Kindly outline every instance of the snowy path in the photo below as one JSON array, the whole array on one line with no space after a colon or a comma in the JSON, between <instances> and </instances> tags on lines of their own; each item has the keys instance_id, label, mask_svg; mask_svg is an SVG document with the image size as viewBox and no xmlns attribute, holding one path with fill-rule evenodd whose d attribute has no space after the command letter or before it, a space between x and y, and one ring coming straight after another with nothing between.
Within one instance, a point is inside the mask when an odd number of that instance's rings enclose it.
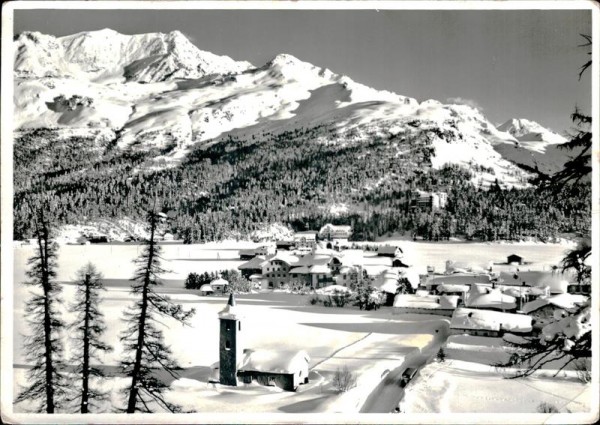
<instances>
[{"instance_id":1,"label":"snowy path","mask_svg":"<svg viewBox=\"0 0 600 425\"><path fill-rule=\"evenodd\" d=\"M442 331L435 335L434 339L424 350L418 351L416 350L407 356L402 364L388 373L375 389L371 393L360 410L360 413L386 413L393 412L401 400L404 394L404 388L399 385L402 374L409 366L418 369L424 366L435 354L440 346L444 344L448 336L448 325L442 327Z\"/></svg>"}]
</instances>

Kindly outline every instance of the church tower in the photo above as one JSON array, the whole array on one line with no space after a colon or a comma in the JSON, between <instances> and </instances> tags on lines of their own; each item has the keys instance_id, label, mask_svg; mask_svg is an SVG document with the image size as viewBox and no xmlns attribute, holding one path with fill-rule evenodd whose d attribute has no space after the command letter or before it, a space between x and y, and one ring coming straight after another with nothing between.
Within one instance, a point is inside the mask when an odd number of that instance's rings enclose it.
<instances>
[{"instance_id":1,"label":"church tower","mask_svg":"<svg viewBox=\"0 0 600 425\"><path fill-rule=\"evenodd\" d=\"M219 313L220 326L219 359L219 382L223 385L237 386L237 367L242 358L243 350L240 336L241 332L241 319L235 299L234 295L231 293L226 307Z\"/></svg>"}]
</instances>

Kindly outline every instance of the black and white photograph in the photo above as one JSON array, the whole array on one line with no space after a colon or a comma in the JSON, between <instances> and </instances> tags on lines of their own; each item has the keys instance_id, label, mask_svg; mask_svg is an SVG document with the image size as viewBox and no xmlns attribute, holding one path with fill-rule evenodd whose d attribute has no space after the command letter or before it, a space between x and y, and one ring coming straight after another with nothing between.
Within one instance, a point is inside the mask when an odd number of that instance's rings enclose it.
<instances>
[{"instance_id":1,"label":"black and white photograph","mask_svg":"<svg viewBox=\"0 0 600 425\"><path fill-rule=\"evenodd\" d=\"M7 2L2 9L2 201L1 416L5 423L594 423L599 420L598 291L599 144L598 139L598 4L592 1L303 1Z\"/></svg>"}]
</instances>

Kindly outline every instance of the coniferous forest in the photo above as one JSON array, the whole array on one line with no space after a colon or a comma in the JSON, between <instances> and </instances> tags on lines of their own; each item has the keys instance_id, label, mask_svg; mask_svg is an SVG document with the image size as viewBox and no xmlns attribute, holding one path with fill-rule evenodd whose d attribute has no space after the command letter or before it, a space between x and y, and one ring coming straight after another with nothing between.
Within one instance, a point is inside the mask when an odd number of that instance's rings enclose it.
<instances>
[{"instance_id":1,"label":"coniferous forest","mask_svg":"<svg viewBox=\"0 0 600 425\"><path fill-rule=\"evenodd\" d=\"M472 183L473 172L452 164L439 170L431 168L431 135L424 130L408 137L371 135L366 141L352 132L337 135L324 126L237 138L229 136L219 143L194 148L180 164L167 164L160 156L167 155L174 145L168 143L162 149L116 148L116 141L93 132L64 137L59 130L45 129L19 132L14 142L14 239L31 238L33 212L47 199L58 224L75 224L98 218L117 219L125 216L142 220L149 204L158 200L157 209L171 213L170 230L188 243L218 240L228 237L243 237L267 224L284 223L296 230L318 229L327 222L353 225L353 240L370 240L390 233L401 232L431 240L463 237L483 240L518 239L529 236L545 240L565 234L580 234L590 231L590 182L580 182L558 203L535 184L525 189L505 189L497 183L485 188ZM448 192L448 202L445 209L433 211L416 208L413 201L417 190ZM332 205L345 205L345 212L334 214L329 210Z\"/></svg>"}]
</instances>

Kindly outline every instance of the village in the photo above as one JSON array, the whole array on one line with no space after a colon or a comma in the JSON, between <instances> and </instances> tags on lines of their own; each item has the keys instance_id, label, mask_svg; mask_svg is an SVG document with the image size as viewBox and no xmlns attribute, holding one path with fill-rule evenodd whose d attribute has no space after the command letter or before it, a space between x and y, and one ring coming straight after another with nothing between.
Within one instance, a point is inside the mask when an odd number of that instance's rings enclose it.
<instances>
[{"instance_id":1,"label":"village","mask_svg":"<svg viewBox=\"0 0 600 425\"><path fill-rule=\"evenodd\" d=\"M411 389L410 383L424 366L448 358L461 359L491 367L500 361L505 361L514 351L510 344L511 339L541 335L544 327L576 311L589 301L590 286L573 283L573 276L561 274L554 269L534 270L526 259L516 254L508 255L503 262L490 262L482 266L447 260L443 271L436 272L435 266L427 266L423 275L419 273L398 244L359 245L348 243L352 227L327 224L318 231L296 232L291 239L265 243L255 248L239 250L239 258L246 261L237 267L243 277L252 283L252 292L308 295L311 305L337 307L359 306L359 310L384 308L400 319L427 320L432 316L440 317L439 326L435 331L441 339L423 351L417 364L405 365L395 372L396 392L384 402L363 398L362 411L395 412L406 411L407 407L402 407L402 395ZM233 386L255 383L278 387L287 391L299 391L299 387L309 383L311 353L306 350L268 350L245 347L237 297L224 278L220 277L198 289L202 296L230 295L227 303L219 314L220 324L219 349L220 361L212 365L210 382ZM562 369L564 362L556 361L546 365L552 370ZM365 287L372 288L361 302Z\"/></svg>"}]
</instances>

